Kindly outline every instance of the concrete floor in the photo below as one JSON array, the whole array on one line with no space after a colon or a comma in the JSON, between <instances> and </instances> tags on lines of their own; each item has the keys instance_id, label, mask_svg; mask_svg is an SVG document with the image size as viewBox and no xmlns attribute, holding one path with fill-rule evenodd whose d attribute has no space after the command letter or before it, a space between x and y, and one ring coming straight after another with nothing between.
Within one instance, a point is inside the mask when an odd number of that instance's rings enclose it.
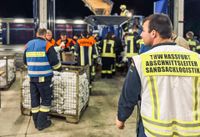
<instances>
[{"instance_id":1,"label":"concrete floor","mask_svg":"<svg viewBox=\"0 0 200 137\"><path fill-rule=\"evenodd\" d=\"M136 125L135 120L135 112L129 119L126 123L126 126L124 130L120 130L115 127L115 119L117 108L117 104L119 96L122 86L124 78L120 76L115 76L112 80L104 79L97 79L95 83L94 81L92 94L90 97L90 101L88 107L81 118L79 123L77 124L66 123L65 119L52 117L53 125L49 128L42 131L38 131L38 130L34 128L32 118L28 116L21 115L20 108L20 82L19 73L18 71L16 80L9 90L5 91L1 91L2 98L1 102L2 102L0 110L0 137L61 137L136 137L135 129Z\"/></svg>"}]
</instances>

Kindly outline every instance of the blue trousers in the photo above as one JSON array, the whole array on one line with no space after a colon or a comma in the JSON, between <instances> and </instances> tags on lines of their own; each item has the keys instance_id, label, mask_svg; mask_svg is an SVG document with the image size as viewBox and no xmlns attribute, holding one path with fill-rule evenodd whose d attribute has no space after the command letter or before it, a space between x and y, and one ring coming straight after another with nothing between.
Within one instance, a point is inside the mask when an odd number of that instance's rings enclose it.
<instances>
[{"instance_id":1,"label":"blue trousers","mask_svg":"<svg viewBox=\"0 0 200 137\"><path fill-rule=\"evenodd\" d=\"M31 107L34 108L43 106L48 107L50 108L52 99L52 92L53 86L52 88L52 83L51 81L48 81L44 82L30 82L31 101ZM43 112L44 111L39 110L39 112L35 113L33 113L33 118L35 126L36 127L40 127L40 128L44 127L47 122L48 118L47 120L48 113L47 111ZM41 102L40 100L41 98Z\"/></svg>"}]
</instances>

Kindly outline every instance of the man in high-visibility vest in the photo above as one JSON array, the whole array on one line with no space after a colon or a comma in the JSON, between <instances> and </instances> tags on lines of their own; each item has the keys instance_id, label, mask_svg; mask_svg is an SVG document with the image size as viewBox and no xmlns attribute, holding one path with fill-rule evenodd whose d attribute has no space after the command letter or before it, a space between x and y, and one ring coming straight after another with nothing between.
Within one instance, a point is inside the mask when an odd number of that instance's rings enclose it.
<instances>
[{"instance_id":1,"label":"man in high-visibility vest","mask_svg":"<svg viewBox=\"0 0 200 137\"><path fill-rule=\"evenodd\" d=\"M186 38L190 48L190 50L195 51L196 51L196 46L198 45L198 41L194 39L194 33L192 31L188 31L186 34Z\"/></svg>"},{"instance_id":2,"label":"man in high-visibility vest","mask_svg":"<svg viewBox=\"0 0 200 137\"><path fill-rule=\"evenodd\" d=\"M120 16L129 16L129 12L126 8L126 5L120 5L120 7L121 11Z\"/></svg>"},{"instance_id":3,"label":"man in high-visibility vest","mask_svg":"<svg viewBox=\"0 0 200 137\"><path fill-rule=\"evenodd\" d=\"M61 70L61 64L59 60L56 52L53 45L49 42L45 40L46 33L46 29L38 29L37 34L37 38L28 42L26 45L24 53L24 62L27 66L28 72L28 74L30 78L30 82L31 104L31 110L35 126L38 130L42 130L50 126L51 125L51 121L47 117L50 110L52 97L52 91L53 89L52 84L53 70Z\"/></svg>"},{"instance_id":4,"label":"man in high-visibility vest","mask_svg":"<svg viewBox=\"0 0 200 137\"><path fill-rule=\"evenodd\" d=\"M163 14L153 14L146 18L143 23L143 31L141 34L143 40L146 45L151 45L152 49L142 54L133 57L133 62L128 72L118 104L118 112L116 120L116 125L119 129L123 129L125 122L134 110L134 106L138 104L138 101L141 101L140 112L141 119L138 122L137 136L142 137L181 137L199 137L200 135L200 63L200 55L194 52L177 45L171 42L172 24L168 16Z\"/></svg>"}]
</instances>

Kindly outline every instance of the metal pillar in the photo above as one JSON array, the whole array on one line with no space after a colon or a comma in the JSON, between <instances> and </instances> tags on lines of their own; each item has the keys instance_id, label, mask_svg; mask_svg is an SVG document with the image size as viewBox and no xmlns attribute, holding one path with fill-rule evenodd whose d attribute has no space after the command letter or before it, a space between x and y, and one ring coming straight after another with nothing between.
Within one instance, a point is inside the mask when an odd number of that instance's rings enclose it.
<instances>
[{"instance_id":1,"label":"metal pillar","mask_svg":"<svg viewBox=\"0 0 200 137\"><path fill-rule=\"evenodd\" d=\"M6 31L7 29L7 33L6 36L7 34L6 44L9 45L10 43L10 23L8 22L6 23L7 25L6 24L7 28Z\"/></svg>"},{"instance_id":2,"label":"metal pillar","mask_svg":"<svg viewBox=\"0 0 200 137\"><path fill-rule=\"evenodd\" d=\"M41 28L47 28L47 0L40 0L39 3L39 21L40 19L39 26Z\"/></svg>"},{"instance_id":3,"label":"metal pillar","mask_svg":"<svg viewBox=\"0 0 200 137\"><path fill-rule=\"evenodd\" d=\"M53 34L55 34L55 5L55 0L33 0L33 15L35 27L35 31L39 28L47 28L51 30L52 30Z\"/></svg>"},{"instance_id":4,"label":"metal pillar","mask_svg":"<svg viewBox=\"0 0 200 137\"><path fill-rule=\"evenodd\" d=\"M48 10L47 15L48 23L47 24L47 28L51 30L54 36L55 36L55 15L56 17L55 13L56 15L55 11L55 7L56 5L55 4L55 0L48 0L47 3L47 12Z\"/></svg>"},{"instance_id":5,"label":"metal pillar","mask_svg":"<svg viewBox=\"0 0 200 137\"><path fill-rule=\"evenodd\" d=\"M174 0L174 30L179 36L183 36L184 28L184 0Z\"/></svg>"}]
</instances>

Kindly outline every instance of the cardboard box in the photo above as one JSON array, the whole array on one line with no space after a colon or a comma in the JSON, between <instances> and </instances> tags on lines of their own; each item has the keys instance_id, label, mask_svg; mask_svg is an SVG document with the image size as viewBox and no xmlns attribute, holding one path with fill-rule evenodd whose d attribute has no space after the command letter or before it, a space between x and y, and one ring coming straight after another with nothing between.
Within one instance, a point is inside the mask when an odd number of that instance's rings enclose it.
<instances>
[{"instance_id":1,"label":"cardboard box","mask_svg":"<svg viewBox=\"0 0 200 137\"><path fill-rule=\"evenodd\" d=\"M74 62L75 60L74 54L70 52L62 52L62 61L65 62Z\"/></svg>"}]
</instances>

